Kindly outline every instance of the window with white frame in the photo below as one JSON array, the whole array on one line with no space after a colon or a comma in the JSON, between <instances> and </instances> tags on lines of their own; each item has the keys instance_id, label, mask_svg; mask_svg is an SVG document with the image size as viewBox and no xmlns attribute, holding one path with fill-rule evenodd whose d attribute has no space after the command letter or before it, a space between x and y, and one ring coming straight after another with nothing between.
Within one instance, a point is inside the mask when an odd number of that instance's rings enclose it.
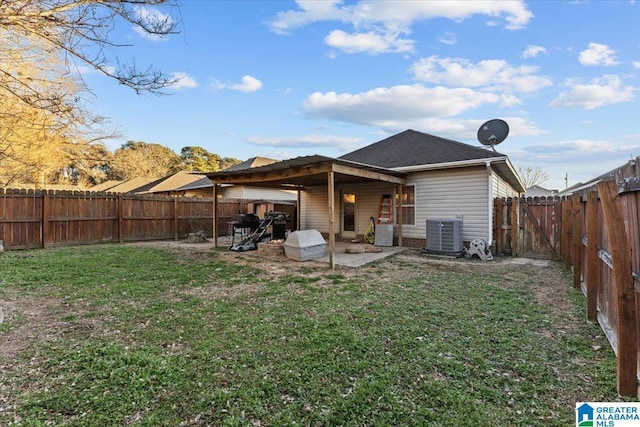
<instances>
[{"instance_id":1,"label":"window with white frame","mask_svg":"<svg viewBox=\"0 0 640 427\"><path fill-rule=\"evenodd\" d=\"M410 185L408 186L402 186L402 202L400 207L400 194L396 192L396 222L400 222L397 220L402 217L402 225L415 225L415 186Z\"/></svg>"}]
</instances>

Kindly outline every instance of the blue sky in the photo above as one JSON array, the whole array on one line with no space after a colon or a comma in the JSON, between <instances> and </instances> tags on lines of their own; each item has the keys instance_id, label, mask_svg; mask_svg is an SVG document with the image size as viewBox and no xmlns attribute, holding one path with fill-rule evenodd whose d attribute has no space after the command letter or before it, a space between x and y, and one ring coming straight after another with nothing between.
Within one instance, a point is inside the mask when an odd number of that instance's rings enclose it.
<instances>
[{"instance_id":1,"label":"blue sky","mask_svg":"<svg viewBox=\"0 0 640 427\"><path fill-rule=\"evenodd\" d=\"M107 143L112 150L129 140L162 144L177 152L186 145L200 146L214 153L243 160L255 156L283 159L314 154L336 157L409 128L481 147L475 136L482 122L499 117L510 125L510 136L496 149L509 156L516 168L539 167L549 175L548 188L564 189L567 174L569 186L593 178L640 155L640 112L638 97L640 85L640 5L632 1L368 1L229 1L179 0L180 6L143 11L169 15L178 22L179 33L163 39L145 37L130 25L121 23L113 29L112 39L129 46L107 52L143 67L151 65L182 78L168 96L140 95L100 75L86 72L84 78L94 94L89 98L93 112L107 117L123 136Z\"/></svg>"}]
</instances>

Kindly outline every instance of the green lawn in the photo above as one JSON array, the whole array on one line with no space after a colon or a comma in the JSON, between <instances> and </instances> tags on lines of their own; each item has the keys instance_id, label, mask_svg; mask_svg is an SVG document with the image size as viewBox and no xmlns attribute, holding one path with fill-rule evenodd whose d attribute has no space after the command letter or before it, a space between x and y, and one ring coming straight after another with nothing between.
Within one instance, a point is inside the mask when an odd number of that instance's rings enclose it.
<instances>
[{"instance_id":1,"label":"green lawn","mask_svg":"<svg viewBox=\"0 0 640 427\"><path fill-rule=\"evenodd\" d=\"M446 262L426 258L415 251L360 268L330 270L318 264L259 258L256 252L238 254L222 249L194 253L176 249L131 245L101 245L0 253L0 306L4 308L5 322L0 327L0 425L39 426L426 426L560 426L575 425L575 401L617 401L614 355L598 326L584 320L583 295L571 288L571 276L560 266L540 267L466 261Z\"/></svg>"}]
</instances>

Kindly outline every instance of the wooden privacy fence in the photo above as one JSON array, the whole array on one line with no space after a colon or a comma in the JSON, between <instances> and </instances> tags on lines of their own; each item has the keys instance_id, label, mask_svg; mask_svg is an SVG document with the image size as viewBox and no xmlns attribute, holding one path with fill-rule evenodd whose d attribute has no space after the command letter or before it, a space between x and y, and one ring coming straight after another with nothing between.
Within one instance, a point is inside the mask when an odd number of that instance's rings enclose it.
<instances>
[{"instance_id":1,"label":"wooden privacy fence","mask_svg":"<svg viewBox=\"0 0 640 427\"><path fill-rule=\"evenodd\" d=\"M559 256L562 235L561 230L562 222L560 202L560 198L531 197L527 198L498 198L494 200L494 252L499 255L521 256L534 258L555 259Z\"/></svg>"},{"instance_id":2,"label":"wooden privacy fence","mask_svg":"<svg viewBox=\"0 0 640 427\"><path fill-rule=\"evenodd\" d=\"M559 199L495 199L494 222L494 249L500 254L558 259L573 270L573 284L576 289L581 289L586 299L586 317L600 324L617 357L617 388L619 395L638 396L640 308L640 177L630 168L621 168L612 179L602 181L567 198Z\"/></svg>"},{"instance_id":3,"label":"wooden privacy fence","mask_svg":"<svg viewBox=\"0 0 640 427\"><path fill-rule=\"evenodd\" d=\"M0 190L0 237L6 249L19 249L45 247L54 245L177 239L201 230L208 236L213 236L213 198L174 197L86 192L63 192L23 190ZM219 235L226 235L228 221L246 207L246 203L239 201L218 202L218 222L220 226Z\"/></svg>"},{"instance_id":4,"label":"wooden privacy fence","mask_svg":"<svg viewBox=\"0 0 640 427\"><path fill-rule=\"evenodd\" d=\"M600 182L590 189L561 202L564 227L561 257L566 266L573 268L573 286L582 290L586 298L586 317L598 321L605 333L617 357L617 388L620 395L638 396L638 336L640 325L637 314L640 301L638 282L640 267L640 224L638 214L640 210L640 187L631 186L624 179Z\"/></svg>"}]
</instances>

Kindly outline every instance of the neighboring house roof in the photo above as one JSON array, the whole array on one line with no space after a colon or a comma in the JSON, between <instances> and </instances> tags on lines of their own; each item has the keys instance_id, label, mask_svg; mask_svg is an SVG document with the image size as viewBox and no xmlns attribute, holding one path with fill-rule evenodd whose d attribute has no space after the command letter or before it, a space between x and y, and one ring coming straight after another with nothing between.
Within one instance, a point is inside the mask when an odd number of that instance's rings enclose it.
<instances>
[{"instance_id":1,"label":"neighboring house roof","mask_svg":"<svg viewBox=\"0 0 640 427\"><path fill-rule=\"evenodd\" d=\"M263 166L271 164L278 162L278 160L262 157L253 157L239 164L230 167L223 170L225 171L233 171Z\"/></svg>"},{"instance_id":2,"label":"neighboring house roof","mask_svg":"<svg viewBox=\"0 0 640 427\"><path fill-rule=\"evenodd\" d=\"M525 193L524 194L525 197L534 197L549 196L553 196L557 194L559 190L550 190L538 185L534 185L528 188L527 188Z\"/></svg>"},{"instance_id":3,"label":"neighboring house roof","mask_svg":"<svg viewBox=\"0 0 640 427\"><path fill-rule=\"evenodd\" d=\"M195 190L205 188L209 188L213 187L213 184L209 178L205 176L201 176L198 180L184 185L175 189L175 191L182 191Z\"/></svg>"},{"instance_id":4,"label":"neighboring house roof","mask_svg":"<svg viewBox=\"0 0 640 427\"><path fill-rule=\"evenodd\" d=\"M482 159L503 158L507 156L490 150L476 147L455 141L412 130L405 131L339 157L341 159L388 168L402 168L406 167L447 163Z\"/></svg>"},{"instance_id":5,"label":"neighboring house roof","mask_svg":"<svg viewBox=\"0 0 640 427\"><path fill-rule=\"evenodd\" d=\"M157 179L155 178L149 178L137 177L125 181L120 184L113 187L108 190L109 192L120 193L126 193L130 192Z\"/></svg>"},{"instance_id":6,"label":"neighboring house roof","mask_svg":"<svg viewBox=\"0 0 640 427\"><path fill-rule=\"evenodd\" d=\"M134 189L133 192L140 194L147 193L169 192L174 191L188 184L194 183L204 177L204 175L188 172L190 171L179 171L146 184Z\"/></svg>"},{"instance_id":7,"label":"neighboring house roof","mask_svg":"<svg viewBox=\"0 0 640 427\"><path fill-rule=\"evenodd\" d=\"M123 183L123 181L121 180L107 180L88 189L90 191L94 191L98 192L103 191L107 191L119 184Z\"/></svg>"}]
</instances>

